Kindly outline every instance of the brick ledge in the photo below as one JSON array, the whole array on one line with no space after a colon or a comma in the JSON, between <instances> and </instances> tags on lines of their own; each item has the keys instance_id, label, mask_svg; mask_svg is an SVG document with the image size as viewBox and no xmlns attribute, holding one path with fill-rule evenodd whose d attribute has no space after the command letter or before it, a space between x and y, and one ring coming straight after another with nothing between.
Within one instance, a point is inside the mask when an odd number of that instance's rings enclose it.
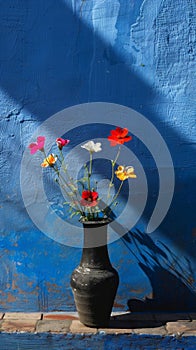
<instances>
[{"instance_id":1,"label":"brick ledge","mask_svg":"<svg viewBox=\"0 0 196 350\"><path fill-rule=\"evenodd\" d=\"M50 312L46 313L36 312L29 313L15 312L8 312L4 313L0 313L0 332L7 333L55 333L90 334L133 334L167 336L173 336L177 337L186 336L196 336L196 313L145 313L135 313L123 312L112 313L110 323L108 328L93 328L87 327L80 323L76 312Z\"/></svg>"}]
</instances>

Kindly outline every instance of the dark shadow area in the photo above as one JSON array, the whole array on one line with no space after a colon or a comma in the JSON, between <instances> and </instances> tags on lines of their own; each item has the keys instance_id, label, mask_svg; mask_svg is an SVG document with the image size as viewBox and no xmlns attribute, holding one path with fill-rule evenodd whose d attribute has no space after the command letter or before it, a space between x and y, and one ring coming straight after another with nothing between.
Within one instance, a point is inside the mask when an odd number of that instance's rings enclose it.
<instances>
[{"instance_id":1,"label":"dark shadow area","mask_svg":"<svg viewBox=\"0 0 196 350\"><path fill-rule=\"evenodd\" d=\"M155 328L158 327L165 326L167 322L176 322L180 320L191 321L191 317L192 316L187 313L171 313L173 312L167 313L162 313L156 312L158 313L146 312L130 312L132 313L128 313L116 315L111 317L110 321L109 328L120 329L120 328L129 329Z\"/></svg>"},{"instance_id":2,"label":"dark shadow area","mask_svg":"<svg viewBox=\"0 0 196 350\"><path fill-rule=\"evenodd\" d=\"M110 320L109 328L115 329L134 329L153 328L160 327L166 324L166 322L164 322L153 320L142 320L142 314L141 316L141 320L135 320L134 317L129 316L129 319L126 314L126 318L124 315L120 316L119 315L118 319L114 317Z\"/></svg>"},{"instance_id":3,"label":"dark shadow area","mask_svg":"<svg viewBox=\"0 0 196 350\"><path fill-rule=\"evenodd\" d=\"M161 240L153 241L150 235L137 229L128 232L127 234L123 235L124 229L118 221L113 211L112 210L110 216L113 221L111 224L112 228L120 237L120 238L134 258L140 268L148 278L152 289L152 296L149 298L147 297L143 300L135 298L130 298L127 303L129 310L134 313L149 312L186 312L196 311L196 290L194 284L194 268L192 262L186 257L182 256L181 258Z\"/></svg>"},{"instance_id":4,"label":"dark shadow area","mask_svg":"<svg viewBox=\"0 0 196 350\"><path fill-rule=\"evenodd\" d=\"M149 235L138 231L134 232L130 232L121 238L136 259L140 268L149 279L152 289L152 297L144 300L134 299L132 298L128 300L128 306L131 312L169 311L171 312L196 311L196 292L194 288L194 272L191 263L188 258L181 257L181 259L169 248L159 240L156 244Z\"/></svg>"}]
</instances>

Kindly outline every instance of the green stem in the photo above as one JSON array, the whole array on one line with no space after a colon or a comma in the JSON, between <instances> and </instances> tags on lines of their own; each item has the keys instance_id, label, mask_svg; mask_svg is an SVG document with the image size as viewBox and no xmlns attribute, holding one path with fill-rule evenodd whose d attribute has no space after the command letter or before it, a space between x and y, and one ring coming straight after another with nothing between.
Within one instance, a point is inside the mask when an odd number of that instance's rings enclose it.
<instances>
[{"instance_id":1,"label":"green stem","mask_svg":"<svg viewBox=\"0 0 196 350\"><path fill-rule=\"evenodd\" d=\"M90 154L90 159L89 170L89 174L91 177L92 171L92 162L93 156L91 151Z\"/></svg>"},{"instance_id":2,"label":"green stem","mask_svg":"<svg viewBox=\"0 0 196 350\"><path fill-rule=\"evenodd\" d=\"M44 147L42 151L43 153L45 158L47 158L47 157Z\"/></svg>"},{"instance_id":3,"label":"green stem","mask_svg":"<svg viewBox=\"0 0 196 350\"><path fill-rule=\"evenodd\" d=\"M54 166L52 167L57 174L59 179L61 180L58 182L60 187L63 188L64 191L68 198L71 198L69 199L73 200L72 196L70 196L70 195L66 188L67 187L71 192L75 198L74 201L76 206L79 212L80 210L81 214L83 211L79 202L77 198L77 196L75 192L74 192L70 186L66 181L61 175L58 168L55 168Z\"/></svg>"},{"instance_id":4,"label":"green stem","mask_svg":"<svg viewBox=\"0 0 196 350\"><path fill-rule=\"evenodd\" d=\"M61 175L59 170L57 166L54 165L50 167L54 170L58 177L60 181L58 181L59 187L63 189L67 197L73 200L73 199L70 195L66 188L67 187L71 192L75 198L74 200L77 210L82 214L80 215L84 215L84 211L83 211L79 201L78 201L76 193L75 193L71 187L67 182ZM63 169L65 173L68 177L68 178L72 183L72 180L69 175L65 166L64 165L64 157L62 152L60 149L60 153L61 155L62 161L60 161L60 162L63 167ZM47 159L47 155L46 154L45 149L43 149L43 153L45 157L45 159ZM74 184L73 186L75 186Z\"/></svg>"},{"instance_id":5,"label":"green stem","mask_svg":"<svg viewBox=\"0 0 196 350\"><path fill-rule=\"evenodd\" d=\"M110 209L111 207L119 195L123 185L124 181L121 181L121 183L116 194L113 198L111 203L110 204ZM112 210L111 208L108 214L108 216L109 216Z\"/></svg>"},{"instance_id":6,"label":"green stem","mask_svg":"<svg viewBox=\"0 0 196 350\"><path fill-rule=\"evenodd\" d=\"M65 164L64 160L64 156L62 150L58 150L60 151L60 153L62 160L59 159L59 160L64 171L64 172L68 178L68 179L72 185L74 188L75 186L75 184L72 177L69 175L67 168L64 164Z\"/></svg>"},{"instance_id":7,"label":"green stem","mask_svg":"<svg viewBox=\"0 0 196 350\"><path fill-rule=\"evenodd\" d=\"M115 165L119 157L121 150L121 145L120 145L116 156L114 161L112 161L112 172L111 179L109 185L107 196L107 203L108 205L108 200L109 202L111 188L113 184L114 178L114 171Z\"/></svg>"},{"instance_id":8,"label":"green stem","mask_svg":"<svg viewBox=\"0 0 196 350\"><path fill-rule=\"evenodd\" d=\"M92 158L93 160L92 152L90 152L90 161L88 171L88 190L91 191L90 180L90 178L92 174Z\"/></svg>"},{"instance_id":9,"label":"green stem","mask_svg":"<svg viewBox=\"0 0 196 350\"><path fill-rule=\"evenodd\" d=\"M58 161L59 160L61 165L64 172L71 184L68 183L60 173L59 169L54 167L54 170L57 172L58 176L63 183L64 181L64 183L74 196L75 198L76 196L76 200L78 203L79 205L75 191L77 190L77 188L74 183L72 178L70 176L67 170L67 167L63 164L65 164L64 160L64 156L62 151L63 150L59 149L60 157L61 155L61 161L58 157ZM60 182L59 185L60 186L61 186ZM65 189L65 186L64 187Z\"/></svg>"}]
</instances>

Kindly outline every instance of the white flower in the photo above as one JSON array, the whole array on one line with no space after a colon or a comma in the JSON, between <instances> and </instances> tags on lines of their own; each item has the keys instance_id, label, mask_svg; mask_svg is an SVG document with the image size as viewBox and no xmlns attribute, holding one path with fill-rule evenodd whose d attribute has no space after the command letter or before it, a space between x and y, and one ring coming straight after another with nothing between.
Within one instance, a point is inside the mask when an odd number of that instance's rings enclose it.
<instances>
[{"instance_id":1,"label":"white flower","mask_svg":"<svg viewBox=\"0 0 196 350\"><path fill-rule=\"evenodd\" d=\"M99 143L94 143L94 141L88 141L87 143L81 146L83 148L87 150L91 153L98 152L102 150L101 145L101 143L97 142Z\"/></svg>"}]
</instances>

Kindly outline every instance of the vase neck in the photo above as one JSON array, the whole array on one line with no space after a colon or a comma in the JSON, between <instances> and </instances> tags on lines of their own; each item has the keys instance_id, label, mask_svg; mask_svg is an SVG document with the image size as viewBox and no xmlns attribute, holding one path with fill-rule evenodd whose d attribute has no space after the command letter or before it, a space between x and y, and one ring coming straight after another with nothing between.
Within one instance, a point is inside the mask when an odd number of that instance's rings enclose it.
<instances>
[{"instance_id":1,"label":"vase neck","mask_svg":"<svg viewBox=\"0 0 196 350\"><path fill-rule=\"evenodd\" d=\"M105 223L104 225L98 224L84 224L84 245L82 255L81 263L84 267L103 268L110 268L111 264L109 258L107 246L107 226Z\"/></svg>"}]
</instances>

